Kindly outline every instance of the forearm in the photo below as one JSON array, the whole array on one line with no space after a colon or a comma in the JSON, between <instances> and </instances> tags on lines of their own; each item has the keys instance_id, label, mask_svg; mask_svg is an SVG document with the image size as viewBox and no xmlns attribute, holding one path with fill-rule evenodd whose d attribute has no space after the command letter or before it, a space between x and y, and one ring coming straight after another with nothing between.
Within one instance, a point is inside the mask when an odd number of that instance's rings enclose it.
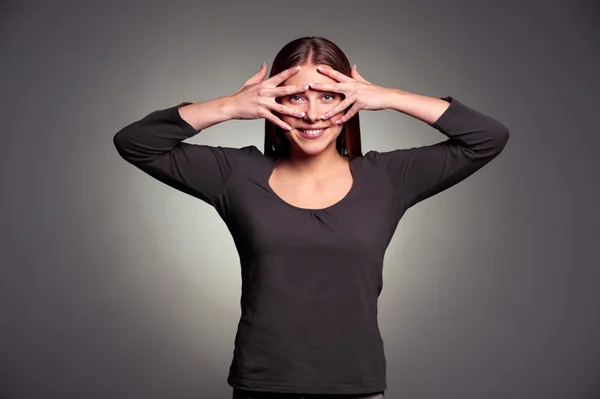
<instances>
[{"instance_id":1,"label":"forearm","mask_svg":"<svg viewBox=\"0 0 600 399\"><path fill-rule=\"evenodd\" d=\"M407 94L395 103L395 109L425 121L449 139L429 145L397 150L386 153L382 158L398 183L399 191L403 193L403 200L407 206L411 206L458 183L480 169L498 155L504 149L509 137L508 128L497 120L463 104L451 96L435 99Z\"/></svg>"},{"instance_id":2,"label":"forearm","mask_svg":"<svg viewBox=\"0 0 600 399\"><path fill-rule=\"evenodd\" d=\"M403 113L413 117L429 124L436 122L449 106L449 102L438 98L425 96L396 89L390 89L390 93L389 108Z\"/></svg>"},{"instance_id":3,"label":"forearm","mask_svg":"<svg viewBox=\"0 0 600 399\"><path fill-rule=\"evenodd\" d=\"M223 97L200 103L183 102L176 106L154 111L139 120L129 124L116 133L113 139L115 146L123 158L136 165L144 164L148 166L150 162L159 158L176 147L181 146L183 141L193 136L203 129L221 122L231 119L229 112L229 103L227 98Z\"/></svg>"},{"instance_id":4,"label":"forearm","mask_svg":"<svg viewBox=\"0 0 600 399\"><path fill-rule=\"evenodd\" d=\"M462 151L466 149L465 160L469 162L474 158L484 158L496 156L505 146L509 133L507 128L497 120L459 102L451 96L447 96L440 98L429 97L392 89L390 96L391 108L404 113L425 122L451 139L440 146L455 146Z\"/></svg>"},{"instance_id":5,"label":"forearm","mask_svg":"<svg viewBox=\"0 0 600 399\"><path fill-rule=\"evenodd\" d=\"M233 119L230 104L229 96L225 96L203 102L195 103L182 106L178 109L181 117L184 120L198 132L209 127L228 120Z\"/></svg>"},{"instance_id":6,"label":"forearm","mask_svg":"<svg viewBox=\"0 0 600 399\"><path fill-rule=\"evenodd\" d=\"M196 104L185 102L151 112L139 120L129 124L116 133L113 139L114 145L123 159L155 178L168 185L213 205L227 180L238 157L244 156L244 150L183 142L199 132L191 124L195 124L197 128L203 128L226 119L219 107L219 100ZM186 115L187 120L183 119L181 114Z\"/></svg>"}]
</instances>

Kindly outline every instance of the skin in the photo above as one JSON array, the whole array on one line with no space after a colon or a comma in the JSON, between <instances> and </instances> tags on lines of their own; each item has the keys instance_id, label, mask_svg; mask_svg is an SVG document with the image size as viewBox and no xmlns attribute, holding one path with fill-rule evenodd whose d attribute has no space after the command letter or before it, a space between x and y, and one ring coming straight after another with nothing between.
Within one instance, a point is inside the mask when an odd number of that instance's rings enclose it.
<instances>
[{"instance_id":1,"label":"skin","mask_svg":"<svg viewBox=\"0 0 600 399\"><path fill-rule=\"evenodd\" d=\"M291 113L278 115L281 120L291 128L283 130L291 145L291 154L288 159L280 160L273 171L269 183L279 196L292 205L305 208L325 208L341 200L352 187L353 181L348 159L337 153L336 141L343 129L343 124L336 122L344 116L345 108L340 109L330 118L323 118L322 116L341 104L345 96L334 91L326 91L309 88L312 84L335 84L337 80L320 72L319 65L305 63L300 66L300 70L283 81L281 86L291 88L309 85L305 91L279 97L276 102L300 115ZM299 129L322 129L326 129L318 139L310 139L302 136Z\"/></svg>"},{"instance_id":2,"label":"skin","mask_svg":"<svg viewBox=\"0 0 600 399\"><path fill-rule=\"evenodd\" d=\"M283 81L283 87L295 88L307 84L309 88L304 92L283 96L277 101L285 108L303 112L302 116L296 116L291 112L279 114L280 119L291 127L286 134L292 145L292 153L289 158L280 162L274 170L270 180L271 186L287 201L298 206L316 208L331 206L345 196L352 186L353 182L347 159L339 154L335 148L336 140L344 124L360 110L375 110L394 109L426 122L435 121L448 106L447 102L439 99L417 95L398 90L375 85L364 79L353 65L350 77L325 65L313 65L308 63L301 66L300 70ZM300 135L298 129L311 127L328 127L323 136L314 140L306 139Z\"/></svg>"},{"instance_id":3,"label":"skin","mask_svg":"<svg viewBox=\"0 0 600 399\"><path fill-rule=\"evenodd\" d=\"M403 92L371 84L360 75L354 65L351 69L350 77L326 65L315 65L311 63L303 63L298 71L283 81L282 86L292 88L308 84L309 89L294 96L283 96L277 101L287 109L293 109L304 113L303 117L290 113L278 115L281 120L291 127L286 134L291 144L292 153L289 159L280 162L280 167L286 166L290 170L315 176L334 170L345 170L348 175L348 160L337 152L335 147L336 141L345 123L360 110L381 110L391 108L397 101L398 95ZM306 139L300 135L298 128L309 128L311 127L328 127L324 135L315 140Z\"/></svg>"},{"instance_id":4,"label":"skin","mask_svg":"<svg viewBox=\"0 0 600 399\"><path fill-rule=\"evenodd\" d=\"M315 175L330 170L332 166L347 164L347 160L336 152L335 141L342 129L334 126L344 124L360 110L376 110L391 109L413 117L429 124L435 122L445 111L449 105L447 101L404 91L375 85L364 79L358 72L356 66L352 66L350 77L328 66L305 63L301 66L294 66L266 80L267 66L264 62L259 71L233 94L208 101L192 104L179 108L180 116L198 132L220 122L233 119L252 119L265 118L285 131L292 146L292 155L280 165L292 166L296 171L303 171ZM326 124L330 127L322 138L309 141L300 136L297 129L301 127L320 127ZM319 96L316 92L329 92L334 96ZM325 110L327 104L328 108L318 120L318 114ZM289 97L294 94L301 94L305 97ZM341 96L335 97L335 93Z\"/></svg>"},{"instance_id":5,"label":"skin","mask_svg":"<svg viewBox=\"0 0 600 399\"><path fill-rule=\"evenodd\" d=\"M306 161L311 157L319 157L331 160L336 159L339 155L335 147L337 139L343 128L343 124L339 124L335 122L343 116L343 110L326 120L321 119L321 116L343 101L344 96L340 93L315 90L311 88L304 92L282 97L277 101L283 105L303 113L305 115L300 118L281 114L280 118L292 128L286 134L292 148L291 162ZM318 71L316 64L304 63L298 72L283 82L282 86L297 86L310 83L321 83L332 84L338 81ZM309 129L326 128L324 134L317 139L308 139L302 136L299 131L300 128Z\"/></svg>"},{"instance_id":6,"label":"skin","mask_svg":"<svg viewBox=\"0 0 600 399\"><path fill-rule=\"evenodd\" d=\"M335 150L335 141L342 129L342 125L360 110L375 110L392 109L430 124L434 123L448 108L450 102L440 99L374 85L364 79L353 65L350 77L330 67L305 63L302 68L292 67L266 80L267 66L263 63L262 68L237 91L231 95L199 103L190 104L179 108L180 116L198 131L227 120L265 118L286 131L292 147L292 155L278 164L271 175L270 184L284 198L300 207L326 207L338 201L351 187L352 179L347 160ZM298 134L298 127L329 126L328 131L321 138L308 142ZM323 94L334 94L333 98ZM299 97L291 96L300 93Z\"/></svg>"}]
</instances>

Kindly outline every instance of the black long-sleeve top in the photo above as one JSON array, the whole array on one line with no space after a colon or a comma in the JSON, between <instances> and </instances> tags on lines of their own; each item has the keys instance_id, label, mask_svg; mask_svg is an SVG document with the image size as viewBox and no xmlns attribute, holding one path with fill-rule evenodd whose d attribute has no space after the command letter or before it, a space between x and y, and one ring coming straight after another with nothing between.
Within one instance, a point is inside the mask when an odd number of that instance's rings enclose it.
<instances>
[{"instance_id":1,"label":"black long-sleeve top","mask_svg":"<svg viewBox=\"0 0 600 399\"><path fill-rule=\"evenodd\" d=\"M260 391L314 394L361 394L386 390L386 363L383 343L378 325L378 298L383 287L382 274L384 253L402 216L409 207L458 183L484 166L502 151L509 137L508 129L498 121L461 103L452 97L444 97L450 106L431 126L447 136L447 140L431 145L383 152L371 151L350 161L353 184L348 194L336 204L323 209L306 209L293 206L279 197L267 183L276 163L254 146L234 148L193 144L182 142L199 133L180 116L178 109L187 102L153 112L120 130L112 139L120 155L127 161L161 182L212 205L219 214L231 233L240 258L242 279L241 314L235 339L233 356L227 381L231 387Z\"/></svg>"}]
</instances>

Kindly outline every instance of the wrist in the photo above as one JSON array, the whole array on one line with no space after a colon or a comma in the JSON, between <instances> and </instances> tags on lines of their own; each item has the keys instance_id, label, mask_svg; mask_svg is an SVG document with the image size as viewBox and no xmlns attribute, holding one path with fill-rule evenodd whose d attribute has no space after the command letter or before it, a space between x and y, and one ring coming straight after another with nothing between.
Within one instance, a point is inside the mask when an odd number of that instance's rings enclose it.
<instances>
[{"instance_id":1,"label":"wrist","mask_svg":"<svg viewBox=\"0 0 600 399\"><path fill-rule=\"evenodd\" d=\"M401 112L405 108L404 105L406 103L408 92L397 89L389 88L387 92L387 97L388 99L386 103L388 109L390 109Z\"/></svg>"},{"instance_id":2,"label":"wrist","mask_svg":"<svg viewBox=\"0 0 600 399\"><path fill-rule=\"evenodd\" d=\"M427 123L431 125L443 114L450 105L448 101L442 99L399 90L393 90L394 93L390 108L408 115Z\"/></svg>"},{"instance_id":3,"label":"wrist","mask_svg":"<svg viewBox=\"0 0 600 399\"><path fill-rule=\"evenodd\" d=\"M217 103L217 107L220 113L225 120L234 119L238 119L238 118L235 112L236 106L235 108L233 97L228 95L216 99Z\"/></svg>"},{"instance_id":4,"label":"wrist","mask_svg":"<svg viewBox=\"0 0 600 399\"><path fill-rule=\"evenodd\" d=\"M224 97L218 98L202 102L188 104L179 108L179 113L182 119L183 119L198 132L216 124L232 119L230 116L229 103Z\"/></svg>"}]
</instances>

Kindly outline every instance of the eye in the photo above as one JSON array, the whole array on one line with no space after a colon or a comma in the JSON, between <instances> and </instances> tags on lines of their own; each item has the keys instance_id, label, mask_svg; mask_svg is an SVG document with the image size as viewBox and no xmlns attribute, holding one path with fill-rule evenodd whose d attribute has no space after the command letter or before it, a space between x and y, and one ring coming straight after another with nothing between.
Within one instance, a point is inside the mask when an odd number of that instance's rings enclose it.
<instances>
[{"instance_id":1,"label":"eye","mask_svg":"<svg viewBox=\"0 0 600 399\"><path fill-rule=\"evenodd\" d=\"M297 95L292 95L288 97L288 100L293 102L295 101L299 101L301 98L301 96Z\"/></svg>"},{"instance_id":2,"label":"eye","mask_svg":"<svg viewBox=\"0 0 600 399\"><path fill-rule=\"evenodd\" d=\"M330 101L334 99L335 98L335 94L327 93L328 94L324 94L323 97L326 101Z\"/></svg>"}]
</instances>

